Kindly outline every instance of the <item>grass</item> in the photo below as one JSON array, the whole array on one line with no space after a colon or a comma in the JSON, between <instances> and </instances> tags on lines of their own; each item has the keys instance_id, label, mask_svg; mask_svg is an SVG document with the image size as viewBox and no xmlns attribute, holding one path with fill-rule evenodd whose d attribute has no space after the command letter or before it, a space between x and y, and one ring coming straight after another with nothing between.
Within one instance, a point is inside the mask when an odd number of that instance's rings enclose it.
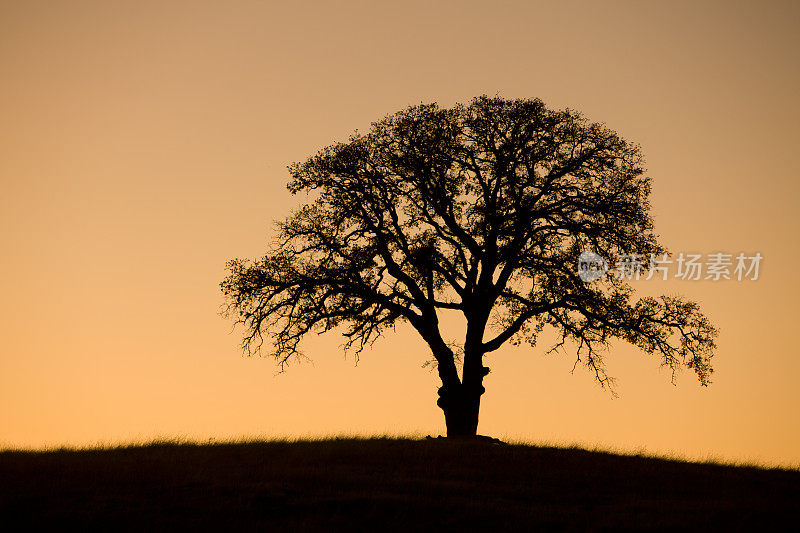
<instances>
[{"instance_id":1,"label":"grass","mask_svg":"<svg viewBox=\"0 0 800 533\"><path fill-rule=\"evenodd\" d=\"M441 440L416 440L393 438L358 439L347 438L312 441L264 441L213 443L155 442L143 445L81 449L0 452L0 527L6 530L72 526L124 530L160 529L381 530L555 530L559 531L732 530L776 529L800 521L800 470L690 462L578 449Z\"/></svg>"}]
</instances>

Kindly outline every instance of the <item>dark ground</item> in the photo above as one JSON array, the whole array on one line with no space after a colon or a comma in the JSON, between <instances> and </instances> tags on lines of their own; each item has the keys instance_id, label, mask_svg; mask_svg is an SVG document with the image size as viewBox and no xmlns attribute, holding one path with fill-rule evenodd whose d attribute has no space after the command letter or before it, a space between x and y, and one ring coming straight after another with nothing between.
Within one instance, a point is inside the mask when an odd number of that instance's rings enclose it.
<instances>
[{"instance_id":1,"label":"dark ground","mask_svg":"<svg viewBox=\"0 0 800 533\"><path fill-rule=\"evenodd\" d=\"M440 440L346 439L308 442L267 442L232 444L155 444L123 448L74 451L0 452L0 530L74 526L109 529L240 529L354 531L417 530L549 530L590 531L664 530L749 531L800 530L800 471L700 464L578 450Z\"/></svg>"}]
</instances>

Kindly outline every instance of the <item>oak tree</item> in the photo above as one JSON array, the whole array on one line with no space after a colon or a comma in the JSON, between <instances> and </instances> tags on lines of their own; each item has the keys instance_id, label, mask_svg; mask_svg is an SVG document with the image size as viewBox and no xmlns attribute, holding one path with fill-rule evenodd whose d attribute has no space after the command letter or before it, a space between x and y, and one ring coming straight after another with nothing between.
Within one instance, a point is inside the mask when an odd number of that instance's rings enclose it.
<instances>
[{"instance_id":1,"label":"oak tree","mask_svg":"<svg viewBox=\"0 0 800 533\"><path fill-rule=\"evenodd\" d=\"M577 361L587 365L601 385L611 384L602 361L614 339L624 340L655 356L674 372L684 366L694 371L702 385L708 385L716 331L695 303L670 296L636 298L627 279L609 274L590 282L578 275L578 257L586 250L610 260L622 254L644 258L642 269L648 270L648 259L667 253L654 235L649 203L650 179L645 172L640 148L573 110L550 110L538 99L509 100L483 96L447 109L434 104L413 106L374 123L368 132L353 134L347 142L336 143L289 167L291 193L309 192L308 201L278 226L276 243L260 260L230 260L228 277L221 284L230 312L245 328L243 348L252 355L267 345L281 366L302 355L298 345L307 333L341 329L346 338L345 348L359 352L400 321L409 324L429 346L441 382L437 403L444 413L448 436L475 437L488 355L507 343L535 345L539 333L548 326L558 331L558 346L572 347ZM440 316L448 311L463 314L465 328L456 345L447 341L440 328Z\"/></svg>"}]
</instances>

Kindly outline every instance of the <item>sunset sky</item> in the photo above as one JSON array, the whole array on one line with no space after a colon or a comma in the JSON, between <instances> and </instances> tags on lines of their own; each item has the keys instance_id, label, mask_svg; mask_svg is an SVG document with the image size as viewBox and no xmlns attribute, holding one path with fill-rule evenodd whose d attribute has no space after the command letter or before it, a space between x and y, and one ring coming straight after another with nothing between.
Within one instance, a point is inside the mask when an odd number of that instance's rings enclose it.
<instances>
[{"instance_id":1,"label":"sunset sky","mask_svg":"<svg viewBox=\"0 0 800 533\"><path fill-rule=\"evenodd\" d=\"M618 380L618 399L600 388L570 354L544 356L552 335L535 349L507 347L489 355L479 432L505 439L570 444L706 458L800 464L800 315L799 186L800 5L796 2L354 2L3 1L0 18L0 448L128 442L158 437L215 438L444 433L444 417L435 403L438 377L422 364L431 357L407 326L380 341L356 363L342 355L339 334L309 338L303 347L314 362L294 364L281 376L271 359L244 357L239 347L242 331L218 315L223 302L219 287L228 258L260 256L273 235L272 222L283 218L303 199L288 194L286 167L408 105L435 101L446 107L479 95L541 98L549 108L574 108L641 145L653 183L652 206L660 241L674 253L760 253L764 256L758 281L638 281L641 294L678 294L697 301L720 331L712 386L703 389L690 371L679 375L675 386L658 360L620 342L607 357L608 371Z\"/></svg>"}]
</instances>

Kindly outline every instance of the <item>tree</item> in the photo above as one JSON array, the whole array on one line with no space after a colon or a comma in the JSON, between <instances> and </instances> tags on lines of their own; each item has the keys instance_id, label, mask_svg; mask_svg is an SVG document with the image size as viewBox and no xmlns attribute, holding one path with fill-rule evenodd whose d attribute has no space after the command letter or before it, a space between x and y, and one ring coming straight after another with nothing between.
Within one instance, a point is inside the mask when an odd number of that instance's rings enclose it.
<instances>
[{"instance_id":1,"label":"tree","mask_svg":"<svg viewBox=\"0 0 800 533\"><path fill-rule=\"evenodd\" d=\"M612 385L602 360L613 339L622 339L659 358L674 373L683 366L693 369L702 385L708 385L716 331L695 303L672 297L634 299L633 290L625 280L609 275L588 284L577 273L578 256L586 249L608 259L622 254L661 255L667 251L656 240L649 208L650 178L643 172L641 150L601 124L588 122L579 112L550 110L538 99L508 100L483 96L445 110L436 104L412 106L373 124L368 133L354 135L289 168L291 193L308 192L310 200L278 226L278 240L259 261L233 260L228 263L229 274L221 286L228 303L227 311L247 329L242 346L248 354L258 353L267 338L281 367L302 354L297 345L307 333L343 328L345 347L358 353L399 322L409 323L429 346L441 380L437 404L444 412L448 436L475 437L485 375L484 356L506 343L535 345L538 333L546 326L556 328L560 341L554 348L574 345L577 361L588 366L602 386ZM467 327L457 347L446 341L439 327L440 314L448 311L462 313Z\"/></svg>"}]
</instances>

